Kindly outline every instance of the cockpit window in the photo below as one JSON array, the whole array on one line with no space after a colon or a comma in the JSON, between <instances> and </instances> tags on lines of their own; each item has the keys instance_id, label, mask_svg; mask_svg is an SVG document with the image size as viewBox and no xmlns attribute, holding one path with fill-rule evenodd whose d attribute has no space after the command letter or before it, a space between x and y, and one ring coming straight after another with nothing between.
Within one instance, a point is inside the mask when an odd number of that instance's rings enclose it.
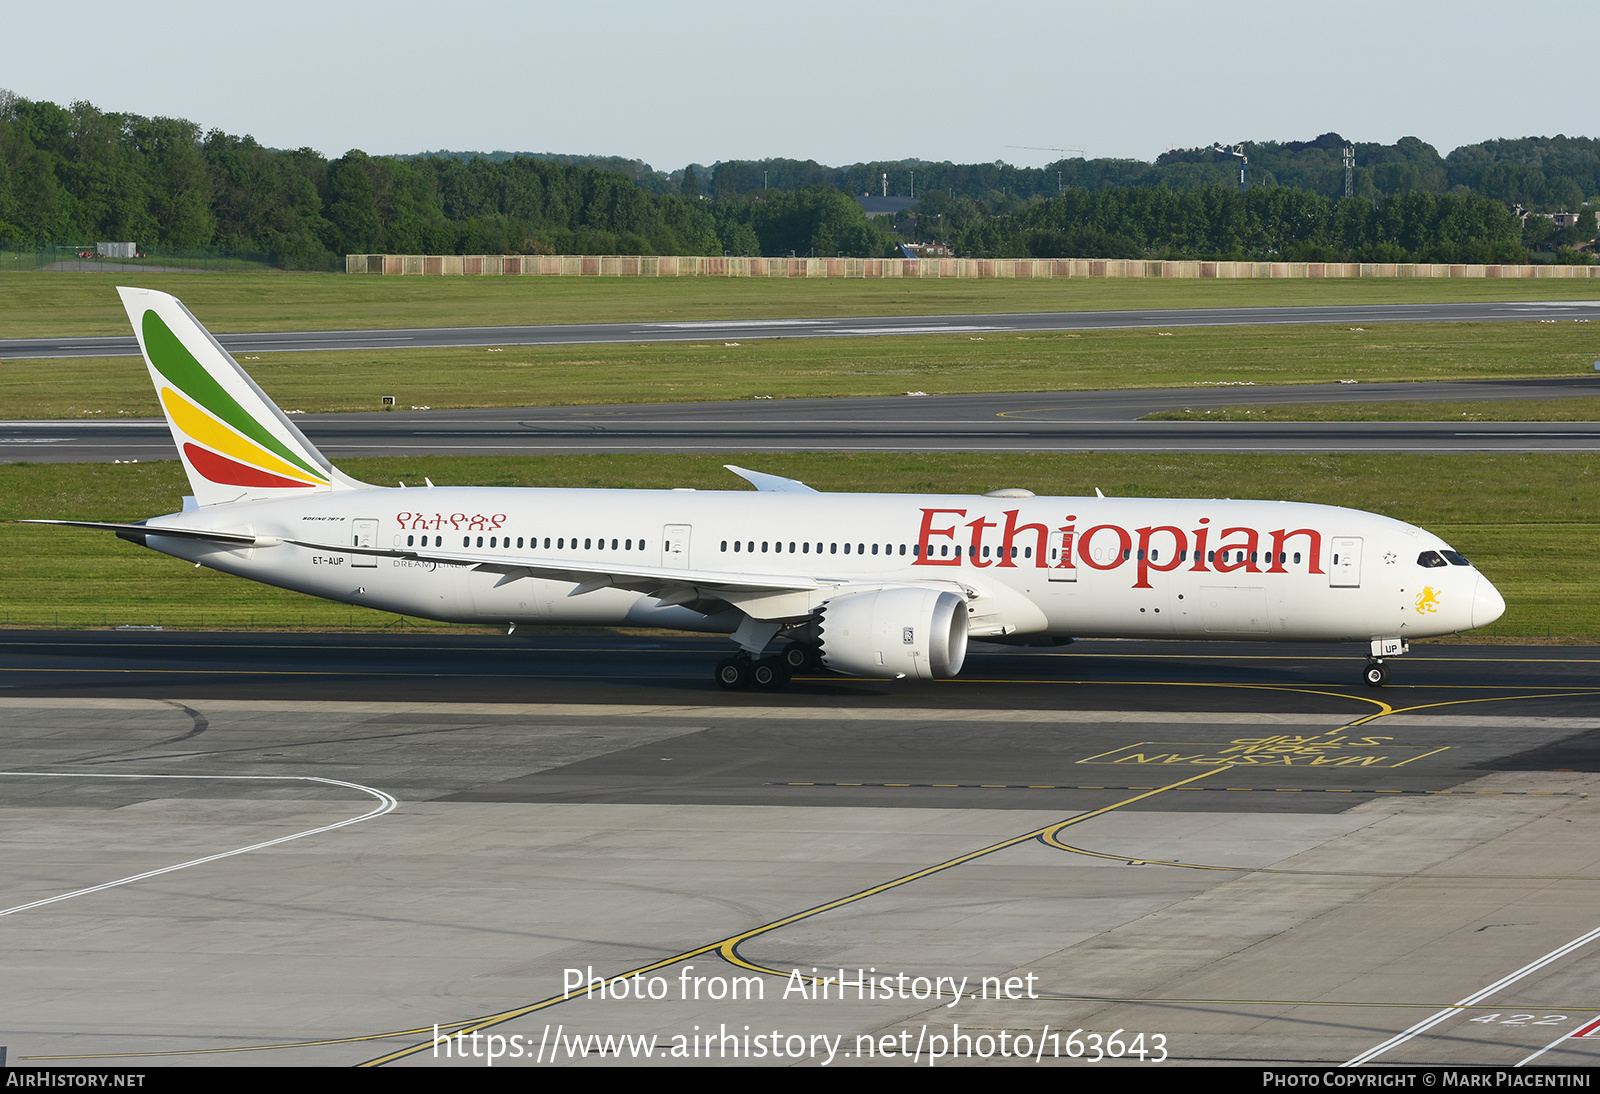
<instances>
[{"instance_id":1,"label":"cockpit window","mask_svg":"<svg viewBox=\"0 0 1600 1094\"><path fill-rule=\"evenodd\" d=\"M1459 566L1471 566L1470 562L1463 556L1457 552L1448 550L1442 552L1443 557L1452 565Z\"/></svg>"},{"instance_id":2,"label":"cockpit window","mask_svg":"<svg viewBox=\"0 0 1600 1094\"><path fill-rule=\"evenodd\" d=\"M1445 558L1441 557L1440 552L1429 550L1421 553L1418 557L1417 561L1419 565L1425 568L1439 568L1447 565Z\"/></svg>"}]
</instances>

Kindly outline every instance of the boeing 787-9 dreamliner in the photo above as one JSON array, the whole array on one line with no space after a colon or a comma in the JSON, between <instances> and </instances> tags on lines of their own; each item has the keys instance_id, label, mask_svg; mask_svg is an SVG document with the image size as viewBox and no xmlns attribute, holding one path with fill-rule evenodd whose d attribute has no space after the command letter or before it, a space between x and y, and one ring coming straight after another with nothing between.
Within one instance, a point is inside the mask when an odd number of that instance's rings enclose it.
<instances>
[{"instance_id":1,"label":"boeing 787-9 dreamliner","mask_svg":"<svg viewBox=\"0 0 1600 1094\"><path fill-rule=\"evenodd\" d=\"M180 512L136 522L45 521L108 530L146 547L230 574L355 605L450 622L644 626L727 634L738 650L715 667L715 680L725 688L782 687L794 669L816 664L848 675L943 679L961 671L970 638L1044 644L1075 637L1361 642L1371 651L1363 679L1375 687L1389 679L1385 659L1406 652L1408 640L1486 626L1505 611L1502 595L1461 555L1428 531L1388 517L1325 505L1262 501L1040 497L1019 489L978 496L820 493L795 480L729 466L756 492L373 486L344 475L313 445L176 298L156 291L123 287L120 291L194 493Z\"/></svg>"}]
</instances>

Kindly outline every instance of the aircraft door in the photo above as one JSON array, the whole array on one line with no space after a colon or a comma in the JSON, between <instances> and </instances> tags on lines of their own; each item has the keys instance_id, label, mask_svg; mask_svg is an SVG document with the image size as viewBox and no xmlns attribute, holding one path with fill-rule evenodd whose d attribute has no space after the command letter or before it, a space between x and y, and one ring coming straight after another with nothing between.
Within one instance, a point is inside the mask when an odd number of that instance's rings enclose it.
<instances>
[{"instance_id":1,"label":"aircraft door","mask_svg":"<svg viewBox=\"0 0 1600 1094\"><path fill-rule=\"evenodd\" d=\"M692 525L666 525L663 530L661 565L667 567L687 569L689 565L689 551Z\"/></svg>"},{"instance_id":2,"label":"aircraft door","mask_svg":"<svg viewBox=\"0 0 1600 1094\"><path fill-rule=\"evenodd\" d=\"M378 531L379 521L374 519L355 519L352 528L352 547L371 548L375 547ZM377 556L357 554L351 556L350 566L373 568L378 565Z\"/></svg>"},{"instance_id":3,"label":"aircraft door","mask_svg":"<svg viewBox=\"0 0 1600 1094\"><path fill-rule=\"evenodd\" d=\"M1076 559L1073 554L1073 532L1058 532L1057 545L1051 549L1048 563L1047 580L1051 582L1076 582L1077 574Z\"/></svg>"},{"instance_id":4,"label":"aircraft door","mask_svg":"<svg viewBox=\"0 0 1600 1094\"><path fill-rule=\"evenodd\" d=\"M1332 541L1329 574L1329 587L1360 587L1362 541L1361 537L1334 537Z\"/></svg>"}]
</instances>

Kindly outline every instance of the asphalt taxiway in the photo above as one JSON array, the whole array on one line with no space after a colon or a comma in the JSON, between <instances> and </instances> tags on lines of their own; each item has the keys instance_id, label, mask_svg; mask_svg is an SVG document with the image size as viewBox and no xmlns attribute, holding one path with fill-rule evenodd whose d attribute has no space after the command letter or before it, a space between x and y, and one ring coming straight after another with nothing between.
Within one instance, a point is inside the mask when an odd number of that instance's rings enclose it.
<instances>
[{"instance_id":1,"label":"asphalt taxiway","mask_svg":"<svg viewBox=\"0 0 1600 1094\"><path fill-rule=\"evenodd\" d=\"M1597 1063L1587 1038L1600 972L1595 790L1600 776L1600 648L1416 646L1384 690L1357 685L1359 650L1090 641L1047 651L978 648L962 678L930 685L806 676L781 693L723 693L708 681L716 641L612 635L244 635L148 632L8 633L0 649L0 928L9 958L0 1032L12 1065L283 1063L483 1066L597 1062L605 1036L623 1057L718 1063L929 1063L1015 1060L1020 1045L1059 1062L1120 1030L1117 1051L1180 1062L1295 1063ZM837 994L858 968L883 981L882 992ZM606 998L562 995L575 976L610 984ZM464 1035L436 1053L432 1027Z\"/></svg>"},{"instance_id":2,"label":"asphalt taxiway","mask_svg":"<svg viewBox=\"0 0 1600 1094\"><path fill-rule=\"evenodd\" d=\"M296 424L330 457L628 452L967 451L1287 452L1567 452L1600 450L1600 425L1595 422L1272 422L1138 421L1153 411L1281 404L1407 401L1519 401L1594 397L1600 420L1600 380L1598 376L1502 381L1199 387L1162 389L555 407L501 408L296 416ZM0 461L51 462L176 459L169 429L160 419L0 422Z\"/></svg>"},{"instance_id":3,"label":"asphalt taxiway","mask_svg":"<svg viewBox=\"0 0 1600 1094\"><path fill-rule=\"evenodd\" d=\"M697 341L709 339L904 337L933 334L1123 329L1208 326L1460 322L1515 322L1587 320L1600 315L1600 300L1439 304L1374 304L1325 306L1134 310L645 322L477 327L226 333L216 335L223 347L233 353L443 348L522 345L565 345ZM0 360L138 355L137 343L131 335L91 337L0 339Z\"/></svg>"}]
</instances>

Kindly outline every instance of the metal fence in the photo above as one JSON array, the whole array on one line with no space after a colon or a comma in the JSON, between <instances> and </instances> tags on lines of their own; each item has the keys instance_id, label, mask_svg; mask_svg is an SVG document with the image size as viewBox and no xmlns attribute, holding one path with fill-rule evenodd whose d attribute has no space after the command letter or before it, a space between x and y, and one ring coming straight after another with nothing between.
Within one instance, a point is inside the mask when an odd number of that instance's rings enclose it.
<instances>
[{"instance_id":1,"label":"metal fence","mask_svg":"<svg viewBox=\"0 0 1600 1094\"><path fill-rule=\"evenodd\" d=\"M1088 278L1255 279L1336 278L1562 278L1600 279L1600 266L1479 264L1161 261L1098 259L836 258L769 258L670 256L346 255L345 272L356 274L469 276L483 275L621 277L872 278L956 278L1047 279Z\"/></svg>"}]
</instances>

